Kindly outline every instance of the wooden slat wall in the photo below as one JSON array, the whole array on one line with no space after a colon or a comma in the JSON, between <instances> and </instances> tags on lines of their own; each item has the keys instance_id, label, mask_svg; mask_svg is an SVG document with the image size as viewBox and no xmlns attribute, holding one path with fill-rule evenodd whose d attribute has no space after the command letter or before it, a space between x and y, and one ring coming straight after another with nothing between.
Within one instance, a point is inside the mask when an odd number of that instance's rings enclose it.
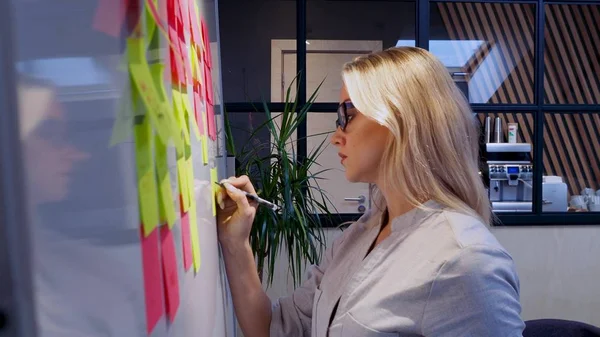
<instances>
[{"instance_id":1,"label":"wooden slat wall","mask_svg":"<svg viewBox=\"0 0 600 337\"><path fill-rule=\"evenodd\" d=\"M451 3L437 3L442 19L451 39L459 40L476 39L488 41L491 48L498 47L502 52L493 61L496 65L496 70L479 75L487 80L481 86L497 83L498 75L506 78L486 103L534 103L533 85L534 65L534 7L526 4ZM544 84L545 104L600 104L600 5L546 5L545 44L546 51L544 56L545 72ZM566 180L570 194L578 194L586 187L600 190L600 111L585 113L546 113L544 129L544 175L560 175ZM510 122L518 122L520 142L533 142L533 116L528 114L510 113L478 114L482 124L485 116L502 117L505 125ZM476 62L469 62L462 71L469 73L477 71L482 59L493 54L487 53L473 56ZM483 89L471 86L469 90L474 91ZM511 70L510 63L515 65Z\"/></svg>"}]
</instances>

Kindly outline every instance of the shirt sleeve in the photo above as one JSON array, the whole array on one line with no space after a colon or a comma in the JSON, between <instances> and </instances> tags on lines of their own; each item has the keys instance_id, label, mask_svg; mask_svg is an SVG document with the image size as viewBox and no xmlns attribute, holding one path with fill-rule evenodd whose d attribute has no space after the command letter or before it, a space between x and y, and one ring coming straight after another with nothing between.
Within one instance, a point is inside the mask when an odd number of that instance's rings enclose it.
<instances>
[{"instance_id":1,"label":"shirt sleeve","mask_svg":"<svg viewBox=\"0 0 600 337\"><path fill-rule=\"evenodd\" d=\"M478 336L501 337L521 337L524 328L524 324L520 316L521 308L519 300L519 283L513 262L509 255L498 249L485 246L470 246L464 248L442 266L432 285L429 297L424 311L422 332L424 336L431 337Z\"/></svg>"},{"instance_id":2,"label":"shirt sleeve","mask_svg":"<svg viewBox=\"0 0 600 337\"><path fill-rule=\"evenodd\" d=\"M344 233L327 248L321 262L318 266L314 265L308 269L308 279L289 296L280 298L273 303L270 330L270 337L310 337L311 333L312 316L312 312L315 293L330 262L333 260L334 252L341 242L345 238L347 233ZM350 232L350 228L345 231Z\"/></svg>"}]
</instances>

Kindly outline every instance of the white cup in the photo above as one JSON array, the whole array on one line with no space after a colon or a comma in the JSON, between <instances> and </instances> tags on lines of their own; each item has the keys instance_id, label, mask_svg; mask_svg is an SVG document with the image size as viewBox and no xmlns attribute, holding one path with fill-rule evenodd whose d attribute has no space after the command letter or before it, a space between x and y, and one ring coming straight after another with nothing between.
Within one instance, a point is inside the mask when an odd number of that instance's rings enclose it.
<instances>
[{"instance_id":1,"label":"white cup","mask_svg":"<svg viewBox=\"0 0 600 337\"><path fill-rule=\"evenodd\" d=\"M573 197L572 195L570 202L570 206L577 209L587 210L587 203L583 195L575 195Z\"/></svg>"}]
</instances>

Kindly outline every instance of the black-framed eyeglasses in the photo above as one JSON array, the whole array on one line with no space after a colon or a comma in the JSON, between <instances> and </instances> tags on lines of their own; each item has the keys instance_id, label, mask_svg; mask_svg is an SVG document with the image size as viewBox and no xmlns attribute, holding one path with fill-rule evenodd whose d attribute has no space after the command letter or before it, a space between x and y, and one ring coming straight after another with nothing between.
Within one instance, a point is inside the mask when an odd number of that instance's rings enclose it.
<instances>
[{"instance_id":1,"label":"black-framed eyeglasses","mask_svg":"<svg viewBox=\"0 0 600 337\"><path fill-rule=\"evenodd\" d=\"M348 112L347 114L348 109L353 109L354 107L353 103L350 101L346 101L341 103L338 107L337 112L338 117L336 121L336 127L340 127L342 131L345 131L348 121Z\"/></svg>"}]
</instances>

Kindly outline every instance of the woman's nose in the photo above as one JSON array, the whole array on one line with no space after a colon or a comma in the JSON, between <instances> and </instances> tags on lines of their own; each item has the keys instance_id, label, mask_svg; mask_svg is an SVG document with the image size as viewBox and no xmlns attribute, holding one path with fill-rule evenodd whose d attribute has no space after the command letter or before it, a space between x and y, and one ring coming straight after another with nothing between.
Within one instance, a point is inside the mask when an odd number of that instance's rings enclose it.
<instances>
[{"instance_id":1,"label":"woman's nose","mask_svg":"<svg viewBox=\"0 0 600 337\"><path fill-rule=\"evenodd\" d=\"M339 146L343 145L344 139L343 131L342 131L340 127L337 127L331 138L331 144L335 146Z\"/></svg>"}]
</instances>

